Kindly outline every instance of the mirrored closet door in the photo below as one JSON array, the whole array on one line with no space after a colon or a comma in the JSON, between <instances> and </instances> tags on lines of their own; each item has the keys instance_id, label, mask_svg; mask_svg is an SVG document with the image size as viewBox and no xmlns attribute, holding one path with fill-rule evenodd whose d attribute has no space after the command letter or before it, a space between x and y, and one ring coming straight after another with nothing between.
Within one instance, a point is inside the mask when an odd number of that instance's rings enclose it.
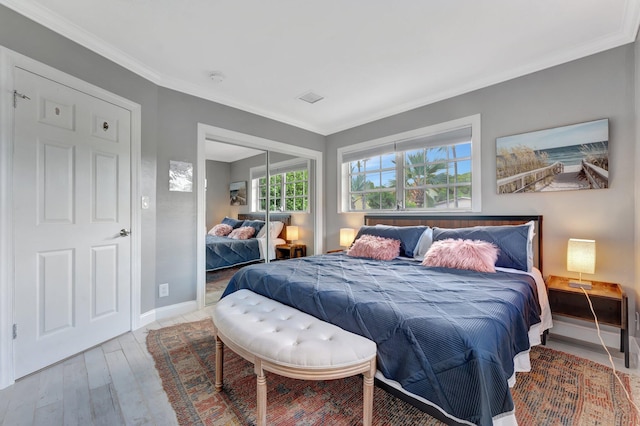
<instances>
[{"instance_id":1,"label":"mirrored closet door","mask_svg":"<svg viewBox=\"0 0 640 426\"><path fill-rule=\"evenodd\" d=\"M314 254L315 203L313 196L315 161L274 151L263 151L236 145L214 141L208 141L206 165L206 277L205 304L216 303L234 272L245 266L253 263L277 261ZM254 227L254 234L244 239L228 238L245 231L247 227Z\"/></svg>"}]
</instances>

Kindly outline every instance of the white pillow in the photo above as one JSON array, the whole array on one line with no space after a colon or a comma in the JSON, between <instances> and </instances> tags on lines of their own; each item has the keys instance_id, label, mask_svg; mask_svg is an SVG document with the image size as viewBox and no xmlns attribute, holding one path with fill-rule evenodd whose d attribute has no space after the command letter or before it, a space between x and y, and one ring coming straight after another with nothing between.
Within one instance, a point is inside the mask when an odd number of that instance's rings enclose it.
<instances>
[{"instance_id":1,"label":"white pillow","mask_svg":"<svg viewBox=\"0 0 640 426\"><path fill-rule=\"evenodd\" d=\"M527 272L531 272L533 268L534 258L533 245L533 241L535 234L535 225L533 221L532 221L526 223L529 227L527 246Z\"/></svg>"},{"instance_id":2,"label":"white pillow","mask_svg":"<svg viewBox=\"0 0 640 426\"><path fill-rule=\"evenodd\" d=\"M269 235L271 240L278 238L284 226L284 223L280 221L269 222L270 233ZM264 238L266 234L266 231L267 227L263 226L259 232L256 238Z\"/></svg>"},{"instance_id":3,"label":"white pillow","mask_svg":"<svg viewBox=\"0 0 640 426\"><path fill-rule=\"evenodd\" d=\"M433 231L431 227L428 227L422 234L416 246L414 253L414 259L420 261L424 260L424 257L433 243L432 239Z\"/></svg>"}]
</instances>

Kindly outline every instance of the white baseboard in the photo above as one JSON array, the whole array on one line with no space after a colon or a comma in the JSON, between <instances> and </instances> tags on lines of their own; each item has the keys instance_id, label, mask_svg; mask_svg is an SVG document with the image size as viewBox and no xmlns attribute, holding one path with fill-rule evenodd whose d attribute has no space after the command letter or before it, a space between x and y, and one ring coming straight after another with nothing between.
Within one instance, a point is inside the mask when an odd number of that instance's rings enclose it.
<instances>
[{"instance_id":1,"label":"white baseboard","mask_svg":"<svg viewBox=\"0 0 640 426\"><path fill-rule=\"evenodd\" d=\"M601 345L595 325L590 326L571 323L559 320L554 317L553 322L553 327L549 330L550 334L571 338L598 345ZM606 345L606 346L615 348L620 346L620 331L609 331L612 330L618 330L601 326L601 335Z\"/></svg>"},{"instance_id":2,"label":"white baseboard","mask_svg":"<svg viewBox=\"0 0 640 426\"><path fill-rule=\"evenodd\" d=\"M554 317L553 322L553 326L549 331L551 335L562 336L570 339L574 339L601 346L601 343L598 337L595 325L584 323L585 325L559 320ZM613 327L601 325L601 336L607 347L612 348L620 348L620 330ZM629 336L630 366L640 366L640 347L635 336Z\"/></svg>"},{"instance_id":3,"label":"white baseboard","mask_svg":"<svg viewBox=\"0 0 640 426\"><path fill-rule=\"evenodd\" d=\"M198 309L197 301L189 301L159 308L141 314L138 323L138 328L143 327L157 320L160 320L184 314L195 311Z\"/></svg>"}]
</instances>

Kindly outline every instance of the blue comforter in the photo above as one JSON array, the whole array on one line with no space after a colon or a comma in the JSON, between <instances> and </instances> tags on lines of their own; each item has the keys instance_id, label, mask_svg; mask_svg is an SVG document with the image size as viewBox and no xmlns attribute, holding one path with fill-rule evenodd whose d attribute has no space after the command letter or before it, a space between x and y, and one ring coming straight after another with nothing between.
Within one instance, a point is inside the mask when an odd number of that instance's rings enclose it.
<instances>
[{"instance_id":1,"label":"blue comforter","mask_svg":"<svg viewBox=\"0 0 640 426\"><path fill-rule=\"evenodd\" d=\"M260 259L260 253L259 242L256 238L252 238L244 240L233 239L226 237L206 235L206 270L213 270L234 265L255 261Z\"/></svg>"},{"instance_id":2,"label":"blue comforter","mask_svg":"<svg viewBox=\"0 0 640 426\"><path fill-rule=\"evenodd\" d=\"M245 267L234 275L223 295L245 288L293 307L375 341L378 352L378 368L386 378L399 382L405 390L429 400L454 417L481 425L491 425L493 416L513 410L514 406L507 380L514 374L513 358L516 354L529 349L528 331L530 326L540 321L535 281L527 275L500 272L490 273L423 267L418 262L397 260L389 262L350 257L343 254L330 254Z\"/></svg>"}]
</instances>

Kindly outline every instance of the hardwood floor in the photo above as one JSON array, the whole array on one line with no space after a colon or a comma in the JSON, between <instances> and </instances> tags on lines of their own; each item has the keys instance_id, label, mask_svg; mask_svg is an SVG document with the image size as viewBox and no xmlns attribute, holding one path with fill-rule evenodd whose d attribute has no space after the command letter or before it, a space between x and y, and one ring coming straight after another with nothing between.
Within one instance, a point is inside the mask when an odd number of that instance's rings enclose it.
<instances>
[{"instance_id":1,"label":"hardwood floor","mask_svg":"<svg viewBox=\"0 0 640 426\"><path fill-rule=\"evenodd\" d=\"M115 426L120 425L178 425L175 414L164 391L153 361L146 347L146 331L179 323L199 320L210 316L212 306L202 310L166 320L158 321L133 332L129 332L66 360L21 379L12 386L0 391L0 424L4 426L25 425L76 425L80 426L93 425Z\"/></svg>"},{"instance_id":2,"label":"hardwood floor","mask_svg":"<svg viewBox=\"0 0 640 426\"><path fill-rule=\"evenodd\" d=\"M102 425L106 426L129 425L177 425L175 414L164 391L152 359L146 348L146 335L148 330L210 317L213 306L209 306L202 310L166 320L157 321L141 329L124 334L103 344L17 381L13 386L0 391L0 425L6 426L25 425ZM598 347L581 345L573 342L552 338L548 343L549 347L580 356L608 365L608 359L602 355L603 351ZM638 375L638 368L625 369L620 354L613 352L617 370Z\"/></svg>"}]
</instances>

